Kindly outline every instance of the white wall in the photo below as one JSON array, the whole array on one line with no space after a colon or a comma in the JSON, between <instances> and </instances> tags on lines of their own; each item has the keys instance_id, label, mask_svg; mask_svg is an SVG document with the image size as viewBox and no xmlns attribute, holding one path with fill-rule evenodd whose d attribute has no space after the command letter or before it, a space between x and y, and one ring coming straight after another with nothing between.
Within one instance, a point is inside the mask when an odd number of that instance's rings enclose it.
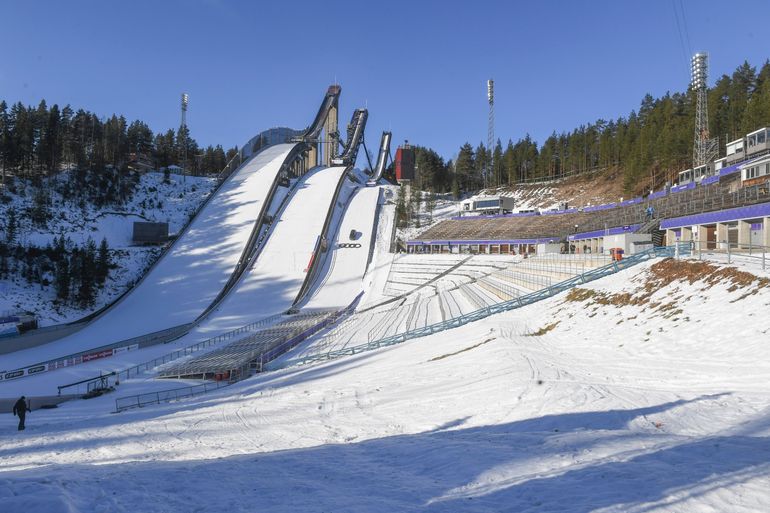
<instances>
[{"instance_id":1,"label":"white wall","mask_svg":"<svg viewBox=\"0 0 770 513\"><path fill-rule=\"evenodd\" d=\"M610 235L604 237L604 250L605 254L609 254L610 248L622 248L625 254L630 254L631 244L638 241L651 242L651 235L647 234L625 233L627 234Z\"/></svg>"}]
</instances>

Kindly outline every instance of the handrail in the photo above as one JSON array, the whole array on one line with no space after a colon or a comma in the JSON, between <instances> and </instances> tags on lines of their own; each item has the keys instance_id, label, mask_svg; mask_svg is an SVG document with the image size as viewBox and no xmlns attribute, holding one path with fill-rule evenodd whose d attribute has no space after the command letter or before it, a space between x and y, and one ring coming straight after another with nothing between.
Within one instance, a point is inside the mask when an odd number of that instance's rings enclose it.
<instances>
[{"instance_id":1,"label":"handrail","mask_svg":"<svg viewBox=\"0 0 770 513\"><path fill-rule=\"evenodd\" d=\"M680 244L690 244L692 253L697 255L698 260L702 260L704 252L708 255L719 254L723 254L727 256L727 263L731 264L735 258L754 259L761 262L762 270L766 270L770 256L770 246L752 244L750 240L748 243L721 241L712 241L696 239L686 241L680 241Z\"/></svg>"},{"instance_id":2,"label":"handrail","mask_svg":"<svg viewBox=\"0 0 770 513\"><path fill-rule=\"evenodd\" d=\"M177 399L195 396L230 385L232 383L225 381L214 381L186 387L181 387L154 392L139 394L133 396L121 397L116 399L116 412L120 412L131 408L140 407L149 404L159 404Z\"/></svg>"},{"instance_id":3,"label":"handrail","mask_svg":"<svg viewBox=\"0 0 770 513\"><path fill-rule=\"evenodd\" d=\"M358 353L404 342L411 339L421 337L464 325L470 322L527 305L553 296L574 287L620 271L649 259L659 257L670 257L689 254L691 249L689 243L681 243L675 246L654 248L592 270L538 291L506 301L491 305L463 315L437 323L355 346L305 357L295 362L288 362L279 368L312 363Z\"/></svg>"}]
</instances>

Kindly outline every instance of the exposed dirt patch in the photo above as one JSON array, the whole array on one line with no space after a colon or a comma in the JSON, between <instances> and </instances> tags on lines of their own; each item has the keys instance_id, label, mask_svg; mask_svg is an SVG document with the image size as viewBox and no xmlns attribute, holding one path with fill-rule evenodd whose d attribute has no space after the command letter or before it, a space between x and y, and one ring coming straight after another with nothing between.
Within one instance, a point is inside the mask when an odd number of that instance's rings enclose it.
<instances>
[{"instance_id":1,"label":"exposed dirt patch","mask_svg":"<svg viewBox=\"0 0 770 513\"><path fill-rule=\"evenodd\" d=\"M487 339L486 339L481 342L455 352L446 354L432 358L432 359L428 360L429 362L436 361L456 355L473 349L492 341L496 339L496 337L492 337Z\"/></svg>"},{"instance_id":2,"label":"exposed dirt patch","mask_svg":"<svg viewBox=\"0 0 770 513\"><path fill-rule=\"evenodd\" d=\"M561 321L557 321L555 322L547 325L541 328L535 332L525 335L527 336L540 336L544 335L552 330L557 327L560 322Z\"/></svg>"},{"instance_id":3,"label":"exposed dirt patch","mask_svg":"<svg viewBox=\"0 0 770 513\"><path fill-rule=\"evenodd\" d=\"M608 293L589 289L575 288L569 291L564 302L587 302L588 304L622 306L643 306L647 309L658 311L664 318L677 318L683 311L679 306L691 298L678 293L678 288L669 293L671 301L650 301L655 292L676 282L685 282L690 284L703 283L702 291L720 283L728 284L728 292L744 291L741 295L730 302L736 302L756 293L763 288L770 287L770 280L732 267L723 267L704 262L695 262L672 259L666 259L652 265L641 279L641 286L636 292Z\"/></svg>"}]
</instances>

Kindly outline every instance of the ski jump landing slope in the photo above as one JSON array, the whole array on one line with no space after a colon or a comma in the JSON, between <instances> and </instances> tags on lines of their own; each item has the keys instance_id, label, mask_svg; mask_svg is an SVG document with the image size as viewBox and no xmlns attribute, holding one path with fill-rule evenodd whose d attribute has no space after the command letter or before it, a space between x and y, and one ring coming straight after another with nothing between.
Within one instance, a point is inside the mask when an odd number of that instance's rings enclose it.
<instances>
[{"instance_id":1,"label":"ski jump landing slope","mask_svg":"<svg viewBox=\"0 0 770 513\"><path fill-rule=\"evenodd\" d=\"M267 148L249 161L229 177L172 247L133 290L114 306L81 330L60 340L34 348L3 355L3 367L9 369L28 365L191 322L204 312L224 287L238 263L262 207L282 165L293 148L294 144L281 144Z\"/></svg>"},{"instance_id":2,"label":"ski jump landing slope","mask_svg":"<svg viewBox=\"0 0 770 513\"><path fill-rule=\"evenodd\" d=\"M268 316L286 311L292 306L304 282L317 239L321 234L328 210L335 197L337 186L345 171L345 167L330 167L311 170L298 183L283 211L279 214L265 245L258 255L254 264L244 275L218 308L211 312L206 320L200 323L192 336L218 333L236 328Z\"/></svg>"},{"instance_id":3,"label":"ski jump landing slope","mask_svg":"<svg viewBox=\"0 0 770 513\"><path fill-rule=\"evenodd\" d=\"M338 231L335 242L327 258L323 275L325 280L316 290L314 294L304 306L308 308L339 309L350 304L363 290L363 280L368 262L380 191L379 187L359 188L348 204ZM349 238L352 230L356 231L353 239Z\"/></svg>"}]
</instances>

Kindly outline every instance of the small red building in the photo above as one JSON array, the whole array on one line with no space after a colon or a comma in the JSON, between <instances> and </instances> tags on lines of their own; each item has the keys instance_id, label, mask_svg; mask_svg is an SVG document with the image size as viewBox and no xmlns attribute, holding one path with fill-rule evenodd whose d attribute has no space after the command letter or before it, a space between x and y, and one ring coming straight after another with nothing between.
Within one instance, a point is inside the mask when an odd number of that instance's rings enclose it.
<instances>
[{"instance_id":1,"label":"small red building","mask_svg":"<svg viewBox=\"0 0 770 513\"><path fill-rule=\"evenodd\" d=\"M415 177L415 156L414 149L409 145L407 140L403 146L399 146L396 152L395 161L395 175L397 181L408 180L413 180Z\"/></svg>"}]
</instances>

